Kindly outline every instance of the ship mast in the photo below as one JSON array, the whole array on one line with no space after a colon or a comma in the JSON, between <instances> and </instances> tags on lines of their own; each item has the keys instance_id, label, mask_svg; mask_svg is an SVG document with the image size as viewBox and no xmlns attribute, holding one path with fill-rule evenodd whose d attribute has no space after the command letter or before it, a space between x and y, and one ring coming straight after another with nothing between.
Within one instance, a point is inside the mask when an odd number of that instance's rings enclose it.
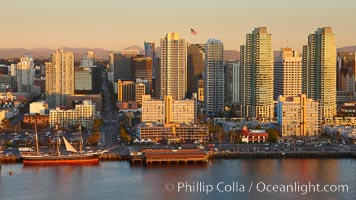
<instances>
[{"instance_id":1,"label":"ship mast","mask_svg":"<svg viewBox=\"0 0 356 200\"><path fill-rule=\"evenodd\" d=\"M82 134L81 129L81 124L79 124L79 146L80 150L79 148L79 153L82 154L83 142Z\"/></svg>"},{"instance_id":2,"label":"ship mast","mask_svg":"<svg viewBox=\"0 0 356 200\"><path fill-rule=\"evenodd\" d=\"M39 156L39 147L38 140L37 125L37 120L38 114L35 114L35 135L36 149L36 155Z\"/></svg>"},{"instance_id":3,"label":"ship mast","mask_svg":"<svg viewBox=\"0 0 356 200\"><path fill-rule=\"evenodd\" d=\"M54 155L59 156L60 156L60 148L61 142L59 134L60 134L59 131L59 125L57 122L56 127L56 132L54 140L56 154L55 152Z\"/></svg>"}]
</instances>

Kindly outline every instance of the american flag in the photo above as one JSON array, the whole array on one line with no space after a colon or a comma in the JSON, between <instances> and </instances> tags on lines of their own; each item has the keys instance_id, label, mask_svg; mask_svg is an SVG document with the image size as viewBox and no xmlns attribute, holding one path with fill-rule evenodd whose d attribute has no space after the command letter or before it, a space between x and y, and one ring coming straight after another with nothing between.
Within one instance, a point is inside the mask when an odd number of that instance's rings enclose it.
<instances>
[{"instance_id":1,"label":"american flag","mask_svg":"<svg viewBox=\"0 0 356 200\"><path fill-rule=\"evenodd\" d=\"M196 35L197 33L197 31L192 28L191 29L191 34Z\"/></svg>"}]
</instances>

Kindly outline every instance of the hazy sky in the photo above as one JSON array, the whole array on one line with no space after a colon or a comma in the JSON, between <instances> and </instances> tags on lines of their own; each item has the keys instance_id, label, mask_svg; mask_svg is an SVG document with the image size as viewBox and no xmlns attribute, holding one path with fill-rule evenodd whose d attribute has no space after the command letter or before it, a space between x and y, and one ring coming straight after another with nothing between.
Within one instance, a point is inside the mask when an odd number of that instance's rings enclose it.
<instances>
[{"instance_id":1,"label":"hazy sky","mask_svg":"<svg viewBox=\"0 0 356 200\"><path fill-rule=\"evenodd\" d=\"M336 36L337 47L356 45L356 19L355 15L356 1L352 0L206 0L58 0L54 1L48 0L0 0L0 22L1 26L0 35L0 48L30 48L47 47L51 48L68 47L83 47L112 49L115 42L118 49L133 45L142 45L145 40L157 41L155 46L159 46L159 39L169 32L177 32L191 43L204 43L210 38L216 38L222 40L226 49L234 49L238 50L240 45L245 44L245 35L258 26L266 26L272 35L274 49L287 46L300 50L302 46L307 43L307 37L309 33L313 33L318 27L331 26ZM190 27L198 29L198 35L190 35Z\"/></svg>"}]
</instances>

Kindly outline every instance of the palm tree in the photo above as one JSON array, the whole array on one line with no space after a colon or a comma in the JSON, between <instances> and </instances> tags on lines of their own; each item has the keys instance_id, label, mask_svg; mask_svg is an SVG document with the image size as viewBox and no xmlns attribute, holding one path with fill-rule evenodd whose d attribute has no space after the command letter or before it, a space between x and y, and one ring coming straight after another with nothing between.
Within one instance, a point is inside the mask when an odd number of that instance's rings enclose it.
<instances>
[{"instance_id":1,"label":"palm tree","mask_svg":"<svg viewBox=\"0 0 356 200\"><path fill-rule=\"evenodd\" d=\"M239 151L239 147L241 136L241 135L240 131L236 131L235 134L236 135L237 133L238 139L237 137L238 145L238 153Z\"/></svg>"},{"instance_id":2,"label":"palm tree","mask_svg":"<svg viewBox=\"0 0 356 200\"><path fill-rule=\"evenodd\" d=\"M235 132L232 130L231 129L228 133L230 141L230 143L234 143L235 141L233 139L234 135L235 137Z\"/></svg>"}]
</instances>

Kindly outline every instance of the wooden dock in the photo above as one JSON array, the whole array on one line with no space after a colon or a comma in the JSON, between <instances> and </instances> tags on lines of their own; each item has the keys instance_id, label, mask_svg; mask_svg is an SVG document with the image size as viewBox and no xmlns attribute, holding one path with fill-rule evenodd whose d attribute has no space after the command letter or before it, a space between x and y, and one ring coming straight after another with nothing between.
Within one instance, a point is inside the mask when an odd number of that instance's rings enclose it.
<instances>
[{"instance_id":1,"label":"wooden dock","mask_svg":"<svg viewBox=\"0 0 356 200\"><path fill-rule=\"evenodd\" d=\"M119 161L130 160L129 156L127 155L123 155L116 153L111 153L107 154L101 154L99 158L100 161Z\"/></svg>"},{"instance_id":2,"label":"wooden dock","mask_svg":"<svg viewBox=\"0 0 356 200\"><path fill-rule=\"evenodd\" d=\"M309 152L217 152L211 153L210 157L213 159L237 159L256 158L356 158L356 153L354 152L323 152L317 151L315 152L311 151Z\"/></svg>"},{"instance_id":3,"label":"wooden dock","mask_svg":"<svg viewBox=\"0 0 356 200\"><path fill-rule=\"evenodd\" d=\"M186 164L191 163L207 163L209 157L208 153L202 150L194 149L179 149L175 150L169 149L144 149L146 150L142 150L139 152L133 152L129 155L131 155L131 163L134 164L140 162L138 163L149 165L156 163L160 164L165 163L169 164L172 163L178 163L176 164L182 163Z\"/></svg>"},{"instance_id":4,"label":"wooden dock","mask_svg":"<svg viewBox=\"0 0 356 200\"><path fill-rule=\"evenodd\" d=\"M11 155L13 156L8 156L0 157L0 163L16 163L21 161L20 156L19 156Z\"/></svg>"}]
</instances>

